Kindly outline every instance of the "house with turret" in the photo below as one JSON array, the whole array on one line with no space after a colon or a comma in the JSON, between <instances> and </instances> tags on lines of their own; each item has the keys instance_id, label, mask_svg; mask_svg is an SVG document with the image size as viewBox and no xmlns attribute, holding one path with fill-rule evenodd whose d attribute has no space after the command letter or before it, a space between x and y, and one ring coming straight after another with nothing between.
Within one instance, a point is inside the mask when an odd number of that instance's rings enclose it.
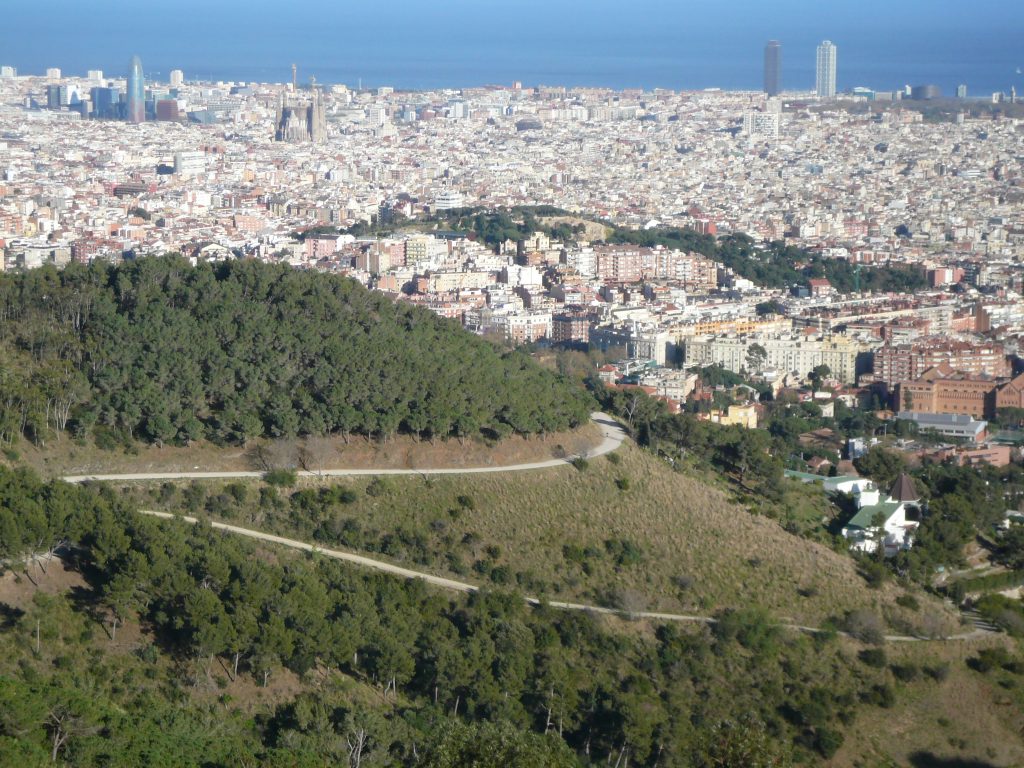
<instances>
[{"instance_id":1,"label":"house with turret","mask_svg":"<svg viewBox=\"0 0 1024 768\"><path fill-rule=\"evenodd\" d=\"M870 482L858 486L858 491L855 495L858 511L842 528L842 534L850 543L850 548L856 551L875 554L882 545L886 557L892 557L900 551L908 549L912 546L915 533L920 524L921 502L913 481L908 474L902 473L884 498L875 484Z\"/></svg>"}]
</instances>

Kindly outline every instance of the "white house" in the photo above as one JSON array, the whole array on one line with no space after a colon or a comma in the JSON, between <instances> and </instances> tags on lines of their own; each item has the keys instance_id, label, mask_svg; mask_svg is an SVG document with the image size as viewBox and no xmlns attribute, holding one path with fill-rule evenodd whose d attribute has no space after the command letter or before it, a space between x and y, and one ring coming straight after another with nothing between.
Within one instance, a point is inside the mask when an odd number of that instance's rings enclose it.
<instances>
[{"instance_id":1,"label":"white house","mask_svg":"<svg viewBox=\"0 0 1024 768\"><path fill-rule=\"evenodd\" d=\"M881 542L886 557L892 557L900 551L911 548L913 541L913 536L920 524L919 520L909 519L908 513L915 514L919 509L919 498L911 478L905 474L900 474L885 500L880 499L880 493L873 485L856 494L858 511L843 527L841 534L851 542L850 549L870 553L876 552Z\"/></svg>"}]
</instances>

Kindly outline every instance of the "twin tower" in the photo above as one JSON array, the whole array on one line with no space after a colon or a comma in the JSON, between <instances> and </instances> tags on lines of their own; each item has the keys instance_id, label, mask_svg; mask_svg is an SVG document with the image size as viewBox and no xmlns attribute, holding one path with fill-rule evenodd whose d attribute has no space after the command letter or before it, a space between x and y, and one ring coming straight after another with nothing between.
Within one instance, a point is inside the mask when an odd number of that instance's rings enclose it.
<instances>
[{"instance_id":1,"label":"twin tower","mask_svg":"<svg viewBox=\"0 0 1024 768\"><path fill-rule=\"evenodd\" d=\"M831 41L825 40L817 47L816 56L816 92L819 97L830 98L836 96L836 74L837 48ZM772 40L767 43L764 53L764 91L769 96L777 96L781 90L781 67L782 55L781 44L776 40Z\"/></svg>"}]
</instances>

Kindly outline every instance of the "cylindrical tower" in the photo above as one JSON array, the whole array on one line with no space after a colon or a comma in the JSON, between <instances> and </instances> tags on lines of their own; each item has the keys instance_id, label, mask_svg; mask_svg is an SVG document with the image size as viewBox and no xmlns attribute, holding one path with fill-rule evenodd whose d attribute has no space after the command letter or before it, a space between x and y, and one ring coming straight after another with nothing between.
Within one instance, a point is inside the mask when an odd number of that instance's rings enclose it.
<instances>
[{"instance_id":1,"label":"cylindrical tower","mask_svg":"<svg viewBox=\"0 0 1024 768\"><path fill-rule=\"evenodd\" d=\"M141 123L145 121L145 104L143 71L141 61L138 56L133 56L130 63L130 68L127 83L127 121L133 123Z\"/></svg>"}]
</instances>

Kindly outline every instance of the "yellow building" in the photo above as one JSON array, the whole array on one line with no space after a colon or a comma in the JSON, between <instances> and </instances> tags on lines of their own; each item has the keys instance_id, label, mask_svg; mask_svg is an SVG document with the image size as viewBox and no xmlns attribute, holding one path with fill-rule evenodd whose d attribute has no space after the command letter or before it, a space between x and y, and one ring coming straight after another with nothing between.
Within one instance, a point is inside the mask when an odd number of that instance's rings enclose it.
<instances>
[{"instance_id":1,"label":"yellow building","mask_svg":"<svg viewBox=\"0 0 1024 768\"><path fill-rule=\"evenodd\" d=\"M743 405L731 405L724 414L721 410L712 410L708 415L708 421L725 426L739 426L749 429L756 429L758 425L758 413L753 403Z\"/></svg>"}]
</instances>

